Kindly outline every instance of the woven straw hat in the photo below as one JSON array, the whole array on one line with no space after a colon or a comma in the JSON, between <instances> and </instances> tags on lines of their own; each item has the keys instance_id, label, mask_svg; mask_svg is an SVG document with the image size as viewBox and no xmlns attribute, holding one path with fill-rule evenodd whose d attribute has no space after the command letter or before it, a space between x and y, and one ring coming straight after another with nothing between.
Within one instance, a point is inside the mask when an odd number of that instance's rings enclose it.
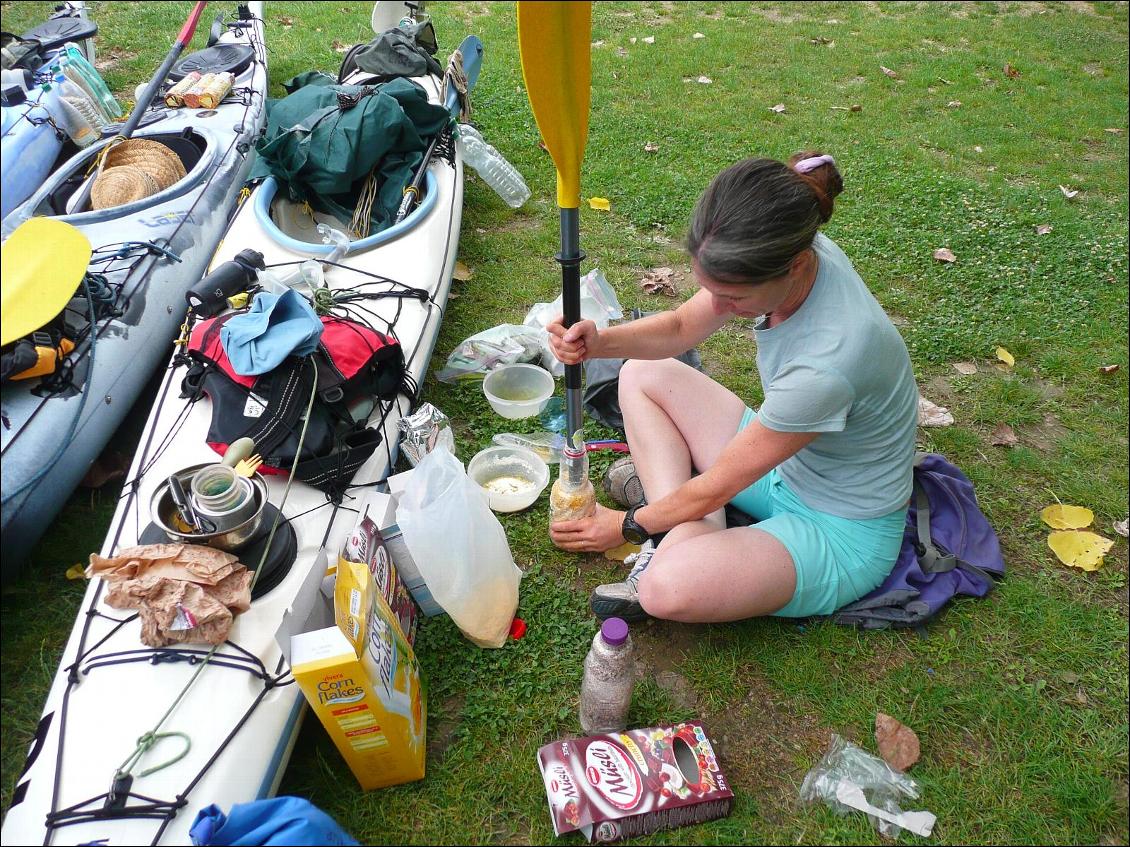
<instances>
[{"instance_id":1,"label":"woven straw hat","mask_svg":"<svg viewBox=\"0 0 1130 847\"><path fill-rule=\"evenodd\" d=\"M91 205L94 210L113 208L151 196L161 190L153 176L141 168L134 166L118 166L107 168L98 175L91 188Z\"/></svg>"},{"instance_id":2,"label":"woven straw hat","mask_svg":"<svg viewBox=\"0 0 1130 847\"><path fill-rule=\"evenodd\" d=\"M159 142L141 138L128 139L113 146L106 155L104 168L108 169L120 166L130 166L139 167L153 177L159 186L158 190L164 190L185 176L186 172L179 156L170 148Z\"/></svg>"}]
</instances>

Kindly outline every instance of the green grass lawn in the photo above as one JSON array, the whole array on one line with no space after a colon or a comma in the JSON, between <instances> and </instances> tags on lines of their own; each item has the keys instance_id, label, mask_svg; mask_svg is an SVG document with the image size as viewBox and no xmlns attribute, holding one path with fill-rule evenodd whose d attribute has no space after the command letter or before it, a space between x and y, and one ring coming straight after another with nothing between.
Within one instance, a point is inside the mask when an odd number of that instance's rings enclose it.
<instances>
[{"instance_id":1,"label":"green grass lawn","mask_svg":"<svg viewBox=\"0 0 1130 847\"><path fill-rule=\"evenodd\" d=\"M866 818L799 804L798 786L834 731L874 752L873 715L887 711L919 732L923 758L914 768L938 843L1127 843L1127 544L1111 527L1127 517L1128 15L1126 3L652 3L597 3L593 25L593 105L582 192L611 200L610 213L581 208L584 271L599 266L627 308L664 309L677 301L643 294L637 282L650 267L673 266L685 298L693 291L681 240L694 200L716 172L742 157L818 148L835 155L847 185L826 232L842 246L905 335L923 395L953 411L955 426L919 430L921 446L944 453L967 472L1000 535L1010 574L989 600L957 604L931 626L929 637L766 620L711 626L643 624L634 633L645 668L630 719L640 727L690 717L704 719L738 798L729 819L640 839L644 843L880 843ZM316 721L306 722L282 789L309 798L367 843L527 843L554 838L534 754L541 744L579 732L576 705L583 657L596 626L586 607L588 591L620 571L604 558L566 555L549 544L545 495L529 511L500 517L524 577L518 614L530 624L528 636L495 652L472 647L446 618L428 620L417 641L430 698L428 776L419 783L364 794ZM534 198L513 212L477 178L468 178L460 257L475 275L456 287L432 367L465 337L501 322L519 323L533 302L553 299L560 283L553 167L543 150L522 88L512 3L456 2L431 7L444 56L469 32L487 46L472 119L525 176ZM62 573L100 545L117 492L78 492L35 553L32 570L3 594L3 801L7 805L83 588ZM268 3L273 84L309 68L337 70L336 40L347 45L369 37L367 4ZM112 88L129 93L156 68L189 4L93 3L100 61ZM1092 573L1066 568L1049 551L1039 511L1056 500L1092 508L1097 532L1116 540L1103 568ZM447 386L429 378L424 396L451 417L463 461L515 424L493 416L477 385ZM760 400L749 326L733 322L700 349L710 374L755 404ZM49 3L3 3L4 29L17 32L37 21ZM1012 449L991 445L996 426L1011 425L1020 440ZM1009 372L994 367L998 344L1016 356ZM932 259L942 246L957 254L951 265ZM977 364L972 376L953 369L957 361ZM595 453L594 477L610 459Z\"/></svg>"}]
</instances>

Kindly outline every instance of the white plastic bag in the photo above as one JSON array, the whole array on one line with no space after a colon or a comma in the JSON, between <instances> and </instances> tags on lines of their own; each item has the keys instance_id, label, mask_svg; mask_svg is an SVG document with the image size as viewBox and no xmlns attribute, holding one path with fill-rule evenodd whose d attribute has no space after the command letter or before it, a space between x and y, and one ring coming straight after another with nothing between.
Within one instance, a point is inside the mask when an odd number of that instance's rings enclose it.
<instances>
[{"instance_id":1,"label":"white plastic bag","mask_svg":"<svg viewBox=\"0 0 1130 847\"><path fill-rule=\"evenodd\" d=\"M593 320L599 329L607 328L610 321L622 319L624 315L613 288L599 269L594 269L580 279L580 318ZM550 322L563 314L563 296L559 296L553 301L535 303L526 316L522 324L543 330ZM553 354L548 342L548 332L542 332L542 366L557 377L563 376L565 366Z\"/></svg>"},{"instance_id":2,"label":"white plastic bag","mask_svg":"<svg viewBox=\"0 0 1130 847\"><path fill-rule=\"evenodd\" d=\"M461 463L443 445L438 445L424 456L411 474L398 503L397 520L409 550L436 602L447 612L463 633L479 647L501 647L506 641L517 606L521 570L515 565L503 528L490 509L485 493L466 473Z\"/></svg>"}]
</instances>

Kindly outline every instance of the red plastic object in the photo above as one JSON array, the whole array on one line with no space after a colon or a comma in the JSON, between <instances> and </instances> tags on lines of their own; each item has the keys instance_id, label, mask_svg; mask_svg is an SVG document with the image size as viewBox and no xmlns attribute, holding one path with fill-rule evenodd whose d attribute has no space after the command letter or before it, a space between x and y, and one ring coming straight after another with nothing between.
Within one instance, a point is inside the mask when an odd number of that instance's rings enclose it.
<instances>
[{"instance_id":1,"label":"red plastic object","mask_svg":"<svg viewBox=\"0 0 1130 847\"><path fill-rule=\"evenodd\" d=\"M515 617L512 622L509 634L514 640L519 640L524 637L527 629L527 625L523 619Z\"/></svg>"}]
</instances>

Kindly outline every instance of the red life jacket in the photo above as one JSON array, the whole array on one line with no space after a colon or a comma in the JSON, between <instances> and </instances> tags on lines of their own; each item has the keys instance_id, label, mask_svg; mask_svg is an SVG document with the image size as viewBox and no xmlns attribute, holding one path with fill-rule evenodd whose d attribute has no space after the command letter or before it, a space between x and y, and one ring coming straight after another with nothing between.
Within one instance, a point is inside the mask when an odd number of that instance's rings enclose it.
<instances>
[{"instance_id":1,"label":"red life jacket","mask_svg":"<svg viewBox=\"0 0 1130 847\"><path fill-rule=\"evenodd\" d=\"M201 321L192 331L188 347L191 366L182 383L182 397L199 397L202 391L213 405L207 442L220 455L238 438L251 437L264 461L259 471L268 474L289 474L302 432L302 418L317 379L317 391L296 472L297 479L324 490L342 489L381 442L381 429L366 426L373 402L392 399L405 388L405 361L399 341L348 318L321 316L323 331L317 350L308 357L289 357L270 373L248 377L235 373L220 340L220 330L237 312Z\"/></svg>"}]
</instances>

